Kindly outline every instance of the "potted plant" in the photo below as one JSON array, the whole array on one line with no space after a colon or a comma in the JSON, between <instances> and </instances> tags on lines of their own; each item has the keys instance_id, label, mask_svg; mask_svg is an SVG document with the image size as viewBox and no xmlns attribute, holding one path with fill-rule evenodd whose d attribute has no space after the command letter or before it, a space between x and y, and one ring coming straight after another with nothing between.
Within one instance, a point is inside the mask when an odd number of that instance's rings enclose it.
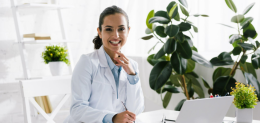
<instances>
[{"instance_id":1,"label":"potted plant","mask_svg":"<svg viewBox=\"0 0 260 123\"><path fill-rule=\"evenodd\" d=\"M51 46L46 46L45 50L46 51L42 52L42 58L43 58L45 63L48 64L49 64L51 72L53 76L57 76L62 74L62 69L66 62L67 66L68 65L70 64L69 60L67 58L68 55L67 50L66 48L61 46L55 45Z\"/></svg>"},{"instance_id":2,"label":"potted plant","mask_svg":"<svg viewBox=\"0 0 260 123\"><path fill-rule=\"evenodd\" d=\"M235 88L232 88L231 96L232 95L234 96L234 100L233 102L236 107L236 120L238 123L241 122L251 123L253 118L253 107L254 109L257 104L258 99L256 93L255 95L255 91L256 89L252 86L247 85L247 86L242 83L236 82L236 84Z\"/></svg>"},{"instance_id":3,"label":"potted plant","mask_svg":"<svg viewBox=\"0 0 260 123\"><path fill-rule=\"evenodd\" d=\"M252 85L256 88L255 92L259 99L260 95L260 85L257 79L256 71L254 70L260 68L260 51L259 49L260 45L258 41L254 40L257 36L257 33L252 23L254 17L244 17L251 9L255 3L253 3L247 6L242 14L237 14L237 8L232 0L225 0L227 6L236 14L231 18L231 22L236 23L234 24L238 27L236 28L225 24L221 24L227 27L235 29L237 33L231 34L229 37L229 43L234 47L232 51L227 52L223 52L218 55L210 60L213 66L222 66L217 68L214 72L212 77L213 79L213 95L218 94L224 96L228 92L232 92L231 87L235 87L236 80L234 77L236 70L241 70L246 80L247 84ZM233 68L224 68L225 65L233 65ZM251 58L251 63L245 61L249 58ZM235 60L232 59L231 55L238 58Z\"/></svg>"},{"instance_id":4,"label":"potted plant","mask_svg":"<svg viewBox=\"0 0 260 123\"><path fill-rule=\"evenodd\" d=\"M152 9L149 13L146 20L147 28L145 32L149 35L142 37L143 40L147 40L155 38L159 41L149 50L148 54L157 46L157 44L162 43L163 45L159 51L155 54L152 54L148 56L147 61L154 67L151 71L149 81L150 87L160 95L163 103L163 107L166 108L168 105L172 96L172 93L178 93L183 92L187 99L182 99L176 107L175 110L180 110L184 101L197 98L204 98L204 93L200 84L197 79L199 76L193 71L195 67L195 62L203 65L207 67L212 67L211 63L204 58L200 55L198 53L196 48L193 44L192 39L186 33L190 32L191 37L192 35L190 31L193 27L194 32L198 32L198 28L190 21L187 19L192 16L195 17L203 16L201 17L208 17L207 15L201 14L197 14L191 15L186 9L188 6L186 0L179 0L180 4L174 1L170 2L166 8L166 11L162 10L155 12ZM179 11L181 11L185 17L184 19L180 17ZM194 97L194 93L198 93L198 97ZM163 99L162 95L165 91L166 93ZM203 81L205 85L209 85L204 81ZM179 87L183 90L181 92L178 87ZM154 24L156 23L159 24L159 25Z\"/></svg>"}]
</instances>

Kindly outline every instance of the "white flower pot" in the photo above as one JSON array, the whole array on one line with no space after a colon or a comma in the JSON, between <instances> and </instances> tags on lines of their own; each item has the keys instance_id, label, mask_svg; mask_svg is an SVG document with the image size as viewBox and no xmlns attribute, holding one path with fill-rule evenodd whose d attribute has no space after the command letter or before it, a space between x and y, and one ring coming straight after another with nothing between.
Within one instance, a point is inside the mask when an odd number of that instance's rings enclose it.
<instances>
[{"instance_id":1,"label":"white flower pot","mask_svg":"<svg viewBox=\"0 0 260 123\"><path fill-rule=\"evenodd\" d=\"M253 109L248 108L244 109L240 109L236 108L236 119L237 123L252 123L253 117Z\"/></svg>"},{"instance_id":2,"label":"white flower pot","mask_svg":"<svg viewBox=\"0 0 260 123\"><path fill-rule=\"evenodd\" d=\"M257 102L257 106L256 104L255 107L253 110L253 119L256 120L260 120L260 102ZM259 98L258 100L260 100Z\"/></svg>"},{"instance_id":3,"label":"white flower pot","mask_svg":"<svg viewBox=\"0 0 260 123\"><path fill-rule=\"evenodd\" d=\"M60 61L56 62L50 62L48 63L50 68L51 74L54 76L58 76L62 75L63 71L64 68L66 64L63 62Z\"/></svg>"}]
</instances>

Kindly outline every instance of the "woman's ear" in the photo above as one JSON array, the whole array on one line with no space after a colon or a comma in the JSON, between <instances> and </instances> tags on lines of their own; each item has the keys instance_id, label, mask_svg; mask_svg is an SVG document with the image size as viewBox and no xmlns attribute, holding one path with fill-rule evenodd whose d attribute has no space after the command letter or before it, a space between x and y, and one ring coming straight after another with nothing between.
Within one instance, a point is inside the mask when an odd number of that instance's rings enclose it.
<instances>
[{"instance_id":1,"label":"woman's ear","mask_svg":"<svg viewBox=\"0 0 260 123\"><path fill-rule=\"evenodd\" d=\"M102 35L100 30L98 26L97 31L99 36L102 40Z\"/></svg>"},{"instance_id":2,"label":"woman's ear","mask_svg":"<svg viewBox=\"0 0 260 123\"><path fill-rule=\"evenodd\" d=\"M129 25L128 30L128 34L129 34L131 27Z\"/></svg>"}]
</instances>

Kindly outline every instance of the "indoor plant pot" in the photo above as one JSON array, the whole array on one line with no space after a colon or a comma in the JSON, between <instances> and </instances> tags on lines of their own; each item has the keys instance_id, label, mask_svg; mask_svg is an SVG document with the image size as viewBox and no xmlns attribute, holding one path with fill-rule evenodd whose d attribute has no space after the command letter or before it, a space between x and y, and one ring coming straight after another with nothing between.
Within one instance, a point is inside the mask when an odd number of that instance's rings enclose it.
<instances>
[{"instance_id":1,"label":"indoor plant pot","mask_svg":"<svg viewBox=\"0 0 260 123\"><path fill-rule=\"evenodd\" d=\"M55 62L54 60L53 62L49 62L49 65L51 73L53 76L58 76L62 75L64 67L65 67L65 63L61 61L57 61Z\"/></svg>"},{"instance_id":2,"label":"indoor plant pot","mask_svg":"<svg viewBox=\"0 0 260 123\"><path fill-rule=\"evenodd\" d=\"M253 117L253 107L254 109L256 104L257 106L257 103L258 99L256 94L255 93L256 89L252 86L247 84L248 85L246 85L242 83L237 82L234 84L236 84L235 88L231 88L232 90L231 95L235 96L234 97L234 101L233 102L236 108L236 119L237 123L252 123Z\"/></svg>"},{"instance_id":3,"label":"indoor plant pot","mask_svg":"<svg viewBox=\"0 0 260 123\"><path fill-rule=\"evenodd\" d=\"M252 123L253 117L253 109L251 108L240 109L236 108L236 119L237 123Z\"/></svg>"}]
</instances>

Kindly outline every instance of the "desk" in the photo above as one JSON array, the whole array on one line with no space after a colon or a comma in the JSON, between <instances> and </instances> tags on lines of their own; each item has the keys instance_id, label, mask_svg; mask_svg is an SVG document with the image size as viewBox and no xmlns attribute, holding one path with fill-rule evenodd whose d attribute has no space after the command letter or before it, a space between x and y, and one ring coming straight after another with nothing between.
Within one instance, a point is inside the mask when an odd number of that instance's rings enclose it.
<instances>
[{"instance_id":1,"label":"desk","mask_svg":"<svg viewBox=\"0 0 260 123\"><path fill-rule=\"evenodd\" d=\"M167 110L161 109L163 110L159 110L147 112L141 113L141 114L137 116L137 121L140 121L135 123L163 123L161 122L162 120L163 114L165 115L167 119L171 119L176 120L178 115L179 115L179 111ZM225 116L224 121L234 121L237 119L235 118L230 117L226 117ZM260 123L260 121L257 121L255 120L251 123ZM169 123L175 123L173 122L166 122Z\"/></svg>"}]
</instances>

